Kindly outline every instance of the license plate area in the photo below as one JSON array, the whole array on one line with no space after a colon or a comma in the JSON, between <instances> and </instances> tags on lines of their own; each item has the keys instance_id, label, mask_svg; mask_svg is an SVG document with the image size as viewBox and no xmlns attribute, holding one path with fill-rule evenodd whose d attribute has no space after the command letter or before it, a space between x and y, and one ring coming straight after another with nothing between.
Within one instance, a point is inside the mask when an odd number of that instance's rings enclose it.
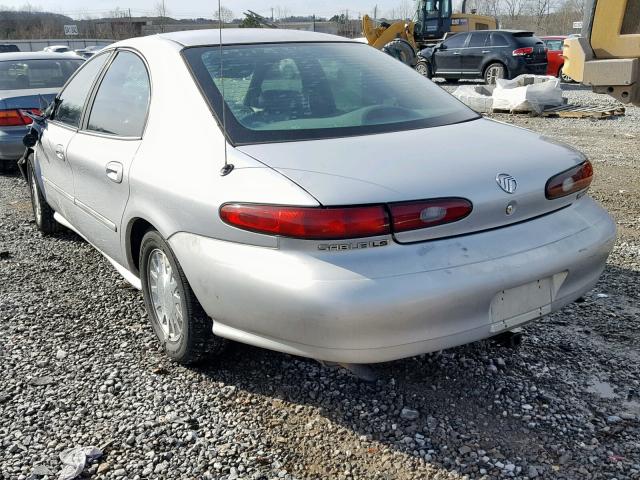
<instances>
[{"instance_id":1,"label":"license plate area","mask_svg":"<svg viewBox=\"0 0 640 480\"><path fill-rule=\"evenodd\" d=\"M551 305L556 290L553 276L535 281L516 287L498 292L491 303L491 319L490 332L496 332L503 331L550 313Z\"/></svg>"}]
</instances>

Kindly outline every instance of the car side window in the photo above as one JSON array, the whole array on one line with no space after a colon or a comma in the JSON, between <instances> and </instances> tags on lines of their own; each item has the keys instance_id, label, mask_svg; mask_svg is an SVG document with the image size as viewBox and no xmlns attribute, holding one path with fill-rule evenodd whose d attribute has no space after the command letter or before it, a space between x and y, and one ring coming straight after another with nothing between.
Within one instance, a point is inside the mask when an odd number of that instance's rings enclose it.
<instances>
[{"instance_id":1,"label":"car side window","mask_svg":"<svg viewBox=\"0 0 640 480\"><path fill-rule=\"evenodd\" d=\"M120 51L112 62L104 76L97 91L89 117L87 129L93 131L113 135L127 137L141 137L145 126L150 97L150 85L149 76L145 64L139 56L129 51Z\"/></svg>"},{"instance_id":2,"label":"car side window","mask_svg":"<svg viewBox=\"0 0 640 480\"><path fill-rule=\"evenodd\" d=\"M456 34L445 41L444 44L447 48L459 48L463 47L467 36L466 34Z\"/></svg>"},{"instance_id":3,"label":"car side window","mask_svg":"<svg viewBox=\"0 0 640 480\"><path fill-rule=\"evenodd\" d=\"M486 33L473 32L475 33L471 33L470 39L468 45L469 48L474 47L484 47L486 42L489 35Z\"/></svg>"},{"instance_id":4,"label":"car side window","mask_svg":"<svg viewBox=\"0 0 640 480\"><path fill-rule=\"evenodd\" d=\"M491 33L490 42L490 46L496 47L509 46L509 43L504 35L500 33L494 32L495 33Z\"/></svg>"},{"instance_id":5,"label":"car side window","mask_svg":"<svg viewBox=\"0 0 640 480\"><path fill-rule=\"evenodd\" d=\"M67 85L58 97L58 105L52 117L52 119L75 128L79 126L80 120L85 103L91 89L96 78L102 69L110 54L106 53L94 57L81 67L76 74Z\"/></svg>"}]
</instances>

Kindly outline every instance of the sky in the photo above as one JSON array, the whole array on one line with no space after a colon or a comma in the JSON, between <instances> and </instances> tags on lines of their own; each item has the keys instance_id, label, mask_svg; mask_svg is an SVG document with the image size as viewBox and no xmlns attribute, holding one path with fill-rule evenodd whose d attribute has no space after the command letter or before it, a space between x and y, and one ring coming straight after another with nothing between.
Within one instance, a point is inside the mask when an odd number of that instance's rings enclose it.
<instances>
[{"instance_id":1,"label":"sky","mask_svg":"<svg viewBox=\"0 0 640 480\"><path fill-rule=\"evenodd\" d=\"M222 4L233 11L235 17L242 18L242 13L249 9L265 16L270 16L272 6L277 17L278 7L282 13L285 9L288 15L306 15L315 14L319 16L329 17L347 9L357 17L358 13L371 12L376 3L382 15L399 5L404 1L408 1L412 4L414 0L249 0L222 0ZM158 0L29 0L29 4L36 9L64 14L76 18L83 16L105 16L118 7L122 10L130 9L133 16L153 15ZM173 18L192 18L201 17L210 18L217 7L217 0L165 0L167 10ZM22 8L28 0L0 0L0 6L15 8Z\"/></svg>"}]
</instances>

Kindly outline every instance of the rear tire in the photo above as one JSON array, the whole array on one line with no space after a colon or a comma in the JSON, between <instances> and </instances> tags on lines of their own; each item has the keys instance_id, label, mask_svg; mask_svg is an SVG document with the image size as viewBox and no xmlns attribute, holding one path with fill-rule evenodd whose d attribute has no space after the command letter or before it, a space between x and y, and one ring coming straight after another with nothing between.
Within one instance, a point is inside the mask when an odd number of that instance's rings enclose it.
<instances>
[{"instance_id":1,"label":"rear tire","mask_svg":"<svg viewBox=\"0 0 640 480\"><path fill-rule=\"evenodd\" d=\"M54 211L47 203L41 191L39 183L36 175L32 157L27 160L28 183L29 187L32 206L35 222L38 230L47 235L59 232L62 227L54 220Z\"/></svg>"},{"instance_id":2,"label":"rear tire","mask_svg":"<svg viewBox=\"0 0 640 480\"><path fill-rule=\"evenodd\" d=\"M429 79L431 79L433 75L431 65L427 61L423 59L419 59L415 67L415 70L422 75Z\"/></svg>"},{"instance_id":3,"label":"rear tire","mask_svg":"<svg viewBox=\"0 0 640 480\"><path fill-rule=\"evenodd\" d=\"M226 340L212 334L212 321L204 311L194 294L186 278L182 269L170 247L157 231L149 230L142 239L140 250L140 272L144 301L153 329L165 352L172 360L185 365L192 365L223 351L226 345Z\"/></svg>"},{"instance_id":4,"label":"rear tire","mask_svg":"<svg viewBox=\"0 0 640 480\"><path fill-rule=\"evenodd\" d=\"M488 85L492 85L496 84L496 79L503 79L507 77L507 72L506 68L503 64L498 62L495 62L488 65L485 69L483 76L486 84Z\"/></svg>"}]
</instances>

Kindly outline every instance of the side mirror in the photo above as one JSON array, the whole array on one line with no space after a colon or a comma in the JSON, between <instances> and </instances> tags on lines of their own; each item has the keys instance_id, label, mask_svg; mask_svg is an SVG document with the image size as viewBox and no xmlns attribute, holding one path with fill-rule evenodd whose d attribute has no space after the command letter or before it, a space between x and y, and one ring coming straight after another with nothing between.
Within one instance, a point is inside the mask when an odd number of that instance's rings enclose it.
<instances>
[{"instance_id":1,"label":"side mirror","mask_svg":"<svg viewBox=\"0 0 640 480\"><path fill-rule=\"evenodd\" d=\"M448 49L447 48L447 46L443 43L438 43L440 44L436 44L435 49L444 50Z\"/></svg>"}]
</instances>

